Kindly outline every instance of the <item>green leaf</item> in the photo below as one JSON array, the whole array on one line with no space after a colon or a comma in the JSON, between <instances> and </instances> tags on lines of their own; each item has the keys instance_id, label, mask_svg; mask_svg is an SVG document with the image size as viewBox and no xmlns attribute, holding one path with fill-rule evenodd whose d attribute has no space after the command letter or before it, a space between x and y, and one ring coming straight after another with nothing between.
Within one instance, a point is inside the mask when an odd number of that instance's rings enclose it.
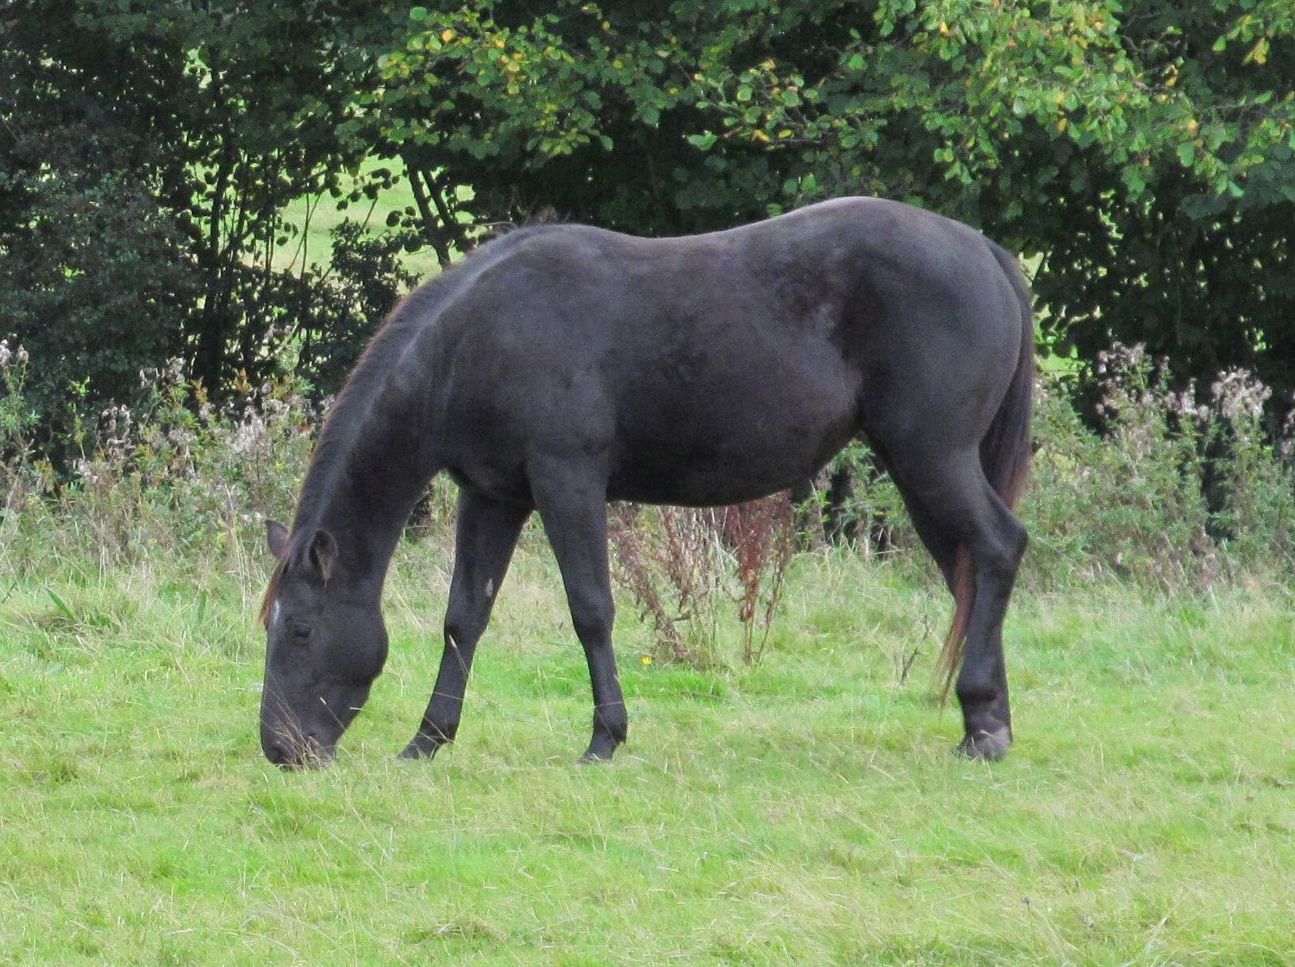
<instances>
[{"instance_id":1,"label":"green leaf","mask_svg":"<svg viewBox=\"0 0 1295 967\"><path fill-rule=\"evenodd\" d=\"M76 614L68 604L64 598L60 595L51 587L47 587L46 590L49 597L59 611L66 618L71 621L76 621Z\"/></svg>"},{"instance_id":2,"label":"green leaf","mask_svg":"<svg viewBox=\"0 0 1295 967\"><path fill-rule=\"evenodd\" d=\"M1186 167L1190 167L1194 164L1196 157L1196 149L1194 143L1188 142L1179 145L1177 149L1177 155L1182 165Z\"/></svg>"},{"instance_id":3,"label":"green leaf","mask_svg":"<svg viewBox=\"0 0 1295 967\"><path fill-rule=\"evenodd\" d=\"M409 17L412 21L421 22L427 20L429 13L428 9L423 6L415 6L410 9Z\"/></svg>"},{"instance_id":4,"label":"green leaf","mask_svg":"<svg viewBox=\"0 0 1295 967\"><path fill-rule=\"evenodd\" d=\"M690 135L687 139L690 144L702 151L709 151L715 144L717 140L717 134L708 131L700 134Z\"/></svg>"},{"instance_id":5,"label":"green leaf","mask_svg":"<svg viewBox=\"0 0 1295 967\"><path fill-rule=\"evenodd\" d=\"M1140 196L1144 193L1147 186L1147 182L1145 176L1138 166L1130 166L1125 168L1121 173L1121 179L1125 185L1135 197Z\"/></svg>"}]
</instances>

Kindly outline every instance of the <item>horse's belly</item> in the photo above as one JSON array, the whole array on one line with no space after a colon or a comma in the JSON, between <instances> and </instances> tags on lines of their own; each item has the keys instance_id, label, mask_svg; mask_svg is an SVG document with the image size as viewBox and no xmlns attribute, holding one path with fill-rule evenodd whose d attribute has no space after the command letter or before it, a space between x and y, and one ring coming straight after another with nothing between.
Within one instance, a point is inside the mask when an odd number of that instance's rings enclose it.
<instances>
[{"instance_id":1,"label":"horse's belly","mask_svg":"<svg viewBox=\"0 0 1295 967\"><path fill-rule=\"evenodd\" d=\"M730 504L753 499L790 487L812 476L854 436L853 407L841 405L809 412L769 409L757 414L732 414L720 419L694 414L693 420L667 421L645 433L630 430L623 435L608 489L610 498L643 502L702 506Z\"/></svg>"}]
</instances>

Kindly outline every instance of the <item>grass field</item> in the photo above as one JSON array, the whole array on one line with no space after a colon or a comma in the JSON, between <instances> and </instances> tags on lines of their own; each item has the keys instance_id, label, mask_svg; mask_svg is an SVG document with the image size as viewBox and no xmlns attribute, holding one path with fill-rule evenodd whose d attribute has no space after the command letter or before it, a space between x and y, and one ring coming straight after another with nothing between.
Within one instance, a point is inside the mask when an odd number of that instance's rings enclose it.
<instances>
[{"instance_id":1,"label":"grass field","mask_svg":"<svg viewBox=\"0 0 1295 967\"><path fill-rule=\"evenodd\" d=\"M375 203L357 202L346 210L339 210L336 200L326 195L299 198L286 207L285 220L296 232L288 244L277 249L275 261L278 267L299 269L302 263L329 264L332 248L331 231L347 219L359 222L375 233L383 231L389 214L394 211L411 210L415 207L414 193L406 180L398 180L391 188L381 191ZM421 280L437 274L440 268L433 249L429 245L413 253L406 253L403 259L404 267ZM364 167L367 172L381 167L399 169L398 163L371 161ZM458 189L470 196L469 189Z\"/></svg>"},{"instance_id":2,"label":"grass field","mask_svg":"<svg viewBox=\"0 0 1295 967\"><path fill-rule=\"evenodd\" d=\"M1126 964L1286 964L1295 962L1295 633L1290 592L1257 584L1190 599L1149 597L1114 585L1064 593L1022 592L1008 624L1018 744L1005 762L985 766L953 757L959 717L931 700L934 641L946 617L945 601L908 566L873 565L838 551L798 557L785 610L761 665L700 671L641 661L650 643L626 602L618 619L620 661L632 717L630 741L610 767L577 768L591 716L583 660L570 632L550 555L530 531L478 657L458 745L428 764L395 760L424 707L435 665L449 558L440 540L401 547L386 600L394 646L387 670L329 770L281 773L261 759L255 732L263 641L252 620L264 564L248 556L181 568L159 556L102 574L88 566L18 578L8 569L0 631L0 964ZM906 681L900 669L914 649L919 657Z\"/></svg>"}]
</instances>

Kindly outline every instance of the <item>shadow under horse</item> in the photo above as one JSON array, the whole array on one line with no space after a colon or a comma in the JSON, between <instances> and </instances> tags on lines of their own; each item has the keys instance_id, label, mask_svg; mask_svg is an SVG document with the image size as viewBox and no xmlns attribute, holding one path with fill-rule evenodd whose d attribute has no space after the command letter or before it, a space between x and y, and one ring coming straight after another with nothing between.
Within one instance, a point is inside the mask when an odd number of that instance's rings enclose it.
<instances>
[{"instance_id":1,"label":"shadow under horse","mask_svg":"<svg viewBox=\"0 0 1295 967\"><path fill-rule=\"evenodd\" d=\"M385 576L403 525L432 476L445 470L460 487L454 561L439 670L429 705L404 756L430 756L455 737L472 660L525 520L537 510L559 565L574 626L591 675L594 713L586 760L607 760L626 738L627 716L613 655L606 503L610 500L701 506L746 502L807 480L854 437L863 435L894 479L914 524L955 599L955 616L940 660L961 704L965 730L959 749L972 758L999 758L1013 740L1001 630L1027 537L1013 510L1028 471L1034 328L1028 289L1015 258L968 226L901 203L858 197L828 201L746 227L689 237L645 239L578 225L537 225L497 238L405 298L374 337L327 418L305 478L291 529L268 523L269 546L278 560L262 607L268 642L261 712L262 749L271 761L288 767L328 759L383 667L389 643L379 607Z\"/></svg>"}]
</instances>

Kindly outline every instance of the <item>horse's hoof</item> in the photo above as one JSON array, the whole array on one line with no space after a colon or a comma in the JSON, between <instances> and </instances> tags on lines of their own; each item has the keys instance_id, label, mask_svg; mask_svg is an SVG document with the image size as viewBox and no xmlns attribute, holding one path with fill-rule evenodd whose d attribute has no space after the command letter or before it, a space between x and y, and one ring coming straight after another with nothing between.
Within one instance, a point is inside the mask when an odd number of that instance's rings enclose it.
<instances>
[{"instance_id":1,"label":"horse's hoof","mask_svg":"<svg viewBox=\"0 0 1295 967\"><path fill-rule=\"evenodd\" d=\"M1005 726L999 726L991 731L979 730L967 734L957 748L957 753L971 760L994 761L1002 759L1006 754L1012 743L1010 730Z\"/></svg>"},{"instance_id":2,"label":"horse's hoof","mask_svg":"<svg viewBox=\"0 0 1295 967\"><path fill-rule=\"evenodd\" d=\"M437 752L444 743L438 742L425 734L419 733L399 754L399 758L406 759L433 759Z\"/></svg>"}]
</instances>

